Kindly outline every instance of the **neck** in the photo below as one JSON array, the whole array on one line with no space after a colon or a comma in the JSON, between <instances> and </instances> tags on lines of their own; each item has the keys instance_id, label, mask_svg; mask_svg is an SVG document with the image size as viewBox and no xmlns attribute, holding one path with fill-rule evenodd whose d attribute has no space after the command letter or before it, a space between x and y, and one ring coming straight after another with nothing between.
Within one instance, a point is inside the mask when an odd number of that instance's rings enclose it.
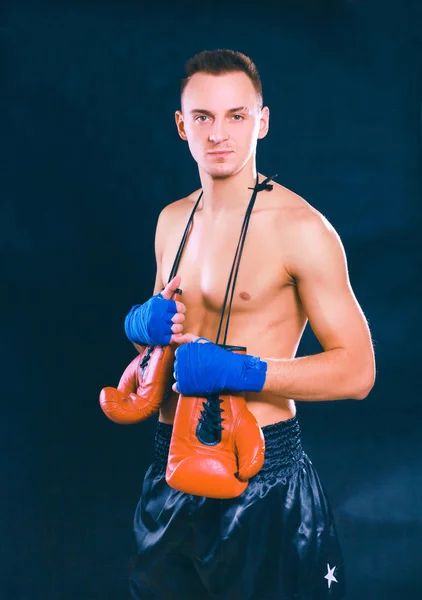
<instances>
[{"instance_id":1,"label":"neck","mask_svg":"<svg viewBox=\"0 0 422 600\"><path fill-rule=\"evenodd\" d=\"M218 217L245 211L252 195L252 190L255 186L257 174L255 166L248 169L246 165L241 171L227 178L214 178L200 169L200 176L203 193L203 214L212 218Z\"/></svg>"}]
</instances>

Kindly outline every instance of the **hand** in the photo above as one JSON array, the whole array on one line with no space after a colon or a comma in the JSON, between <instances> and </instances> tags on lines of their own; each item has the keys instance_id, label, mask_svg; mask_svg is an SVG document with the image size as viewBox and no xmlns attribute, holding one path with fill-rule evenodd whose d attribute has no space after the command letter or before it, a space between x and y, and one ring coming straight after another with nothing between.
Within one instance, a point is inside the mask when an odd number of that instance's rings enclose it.
<instances>
[{"instance_id":1,"label":"hand","mask_svg":"<svg viewBox=\"0 0 422 600\"><path fill-rule=\"evenodd\" d=\"M189 333L187 333L182 335L180 334L177 342L180 346L181 345L192 342L196 342L196 340L199 340L199 336ZM176 373L174 371L173 373L173 378L175 379L175 383L173 384L172 389L175 392L180 393L179 389L177 387ZM200 340L204 343L206 343L205 337ZM176 356L178 349L176 349L175 353L175 357Z\"/></svg>"},{"instance_id":2,"label":"hand","mask_svg":"<svg viewBox=\"0 0 422 600\"><path fill-rule=\"evenodd\" d=\"M125 331L128 338L133 344L164 346L173 343L178 343L184 326L186 307L182 302L173 300L172 297L181 284L181 276L177 275L166 285L162 292L151 297L147 302L133 306L125 320Z\"/></svg>"},{"instance_id":3,"label":"hand","mask_svg":"<svg viewBox=\"0 0 422 600\"><path fill-rule=\"evenodd\" d=\"M239 354L223 348L211 342L205 338L200 338L191 334L183 335L184 343L178 347L175 352L174 375L175 383L172 387L173 391L178 392L186 396L206 396L212 394L218 394L224 391L253 392L261 392L266 378L267 364L258 357L245 354Z\"/></svg>"},{"instance_id":4,"label":"hand","mask_svg":"<svg viewBox=\"0 0 422 600\"><path fill-rule=\"evenodd\" d=\"M183 324L185 321L186 305L179 301L175 301L176 311L171 320L174 324L170 327L172 334L169 343L175 343L179 344L184 343L182 334L183 330ZM181 275L179 274L170 280L161 293L162 297L167 300L171 300L172 297L176 290L180 288L181 284Z\"/></svg>"}]
</instances>

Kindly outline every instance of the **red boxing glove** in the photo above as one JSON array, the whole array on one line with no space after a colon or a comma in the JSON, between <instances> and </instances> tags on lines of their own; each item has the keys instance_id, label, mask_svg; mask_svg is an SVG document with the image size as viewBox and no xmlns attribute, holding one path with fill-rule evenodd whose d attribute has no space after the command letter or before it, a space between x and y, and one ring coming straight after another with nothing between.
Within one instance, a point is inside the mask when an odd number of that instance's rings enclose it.
<instances>
[{"instance_id":1,"label":"red boxing glove","mask_svg":"<svg viewBox=\"0 0 422 600\"><path fill-rule=\"evenodd\" d=\"M143 352L132 361L125 370L120 380L117 388L107 387L102 389L100 395L100 404L103 411L109 419L119 424L128 424L137 423L146 419L155 414L170 395L173 378L175 344L164 346L146 346ZM172 297L175 301L179 300L179 290Z\"/></svg>"},{"instance_id":2,"label":"red boxing glove","mask_svg":"<svg viewBox=\"0 0 422 600\"><path fill-rule=\"evenodd\" d=\"M173 427L166 472L166 481L173 488L185 493L213 498L225 499L237 497L246 489L249 479L258 473L264 462L265 445L263 433L252 413L248 410L246 401L243 394L239 393L235 395L211 395L206 398L179 396ZM247 349L225 346L227 350L245 353Z\"/></svg>"}]
</instances>

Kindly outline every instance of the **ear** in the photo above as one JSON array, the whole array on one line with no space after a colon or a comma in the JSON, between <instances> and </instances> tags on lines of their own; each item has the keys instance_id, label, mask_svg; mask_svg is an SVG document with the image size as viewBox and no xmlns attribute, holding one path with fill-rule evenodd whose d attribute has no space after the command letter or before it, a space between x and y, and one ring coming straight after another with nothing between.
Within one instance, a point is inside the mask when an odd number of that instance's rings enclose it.
<instances>
[{"instance_id":1,"label":"ear","mask_svg":"<svg viewBox=\"0 0 422 600\"><path fill-rule=\"evenodd\" d=\"M258 140L263 138L267 135L269 128L269 120L270 112L268 107L263 107L261 110L260 124L258 136Z\"/></svg>"},{"instance_id":2,"label":"ear","mask_svg":"<svg viewBox=\"0 0 422 600\"><path fill-rule=\"evenodd\" d=\"M178 132L179 136L184 140L186 141L187 137L185 129L183 115L181 111L177 110L175 113L175 119Z\"/></svg>"}]
</instances>

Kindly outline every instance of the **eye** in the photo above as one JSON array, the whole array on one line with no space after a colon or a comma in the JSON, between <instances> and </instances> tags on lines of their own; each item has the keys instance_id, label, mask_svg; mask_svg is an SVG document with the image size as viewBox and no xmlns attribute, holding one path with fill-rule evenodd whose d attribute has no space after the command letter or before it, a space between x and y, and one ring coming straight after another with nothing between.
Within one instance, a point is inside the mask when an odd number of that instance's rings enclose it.
<instances>
[{"instance_id":1,"label":"eye","mask_svg":"<svg viewBox=\"0 0 422 600\"><path fill-rule=\"evenodd\" d=\"M205 122L206 118L207 119L209 118L205 115L199 115L195 117L194 121Z\"/></svg>"},{"instance_id":2,"label":"eye","mask_svg":"<svg viewBox=\"0 0 422 600\"><path fill-rule=\"evenodd\" d=\"M236 121L240 121L244 119L244 117L242 115L238 114L234 115L233 114L233 119Z\"/></svg>"}]
</instances>

